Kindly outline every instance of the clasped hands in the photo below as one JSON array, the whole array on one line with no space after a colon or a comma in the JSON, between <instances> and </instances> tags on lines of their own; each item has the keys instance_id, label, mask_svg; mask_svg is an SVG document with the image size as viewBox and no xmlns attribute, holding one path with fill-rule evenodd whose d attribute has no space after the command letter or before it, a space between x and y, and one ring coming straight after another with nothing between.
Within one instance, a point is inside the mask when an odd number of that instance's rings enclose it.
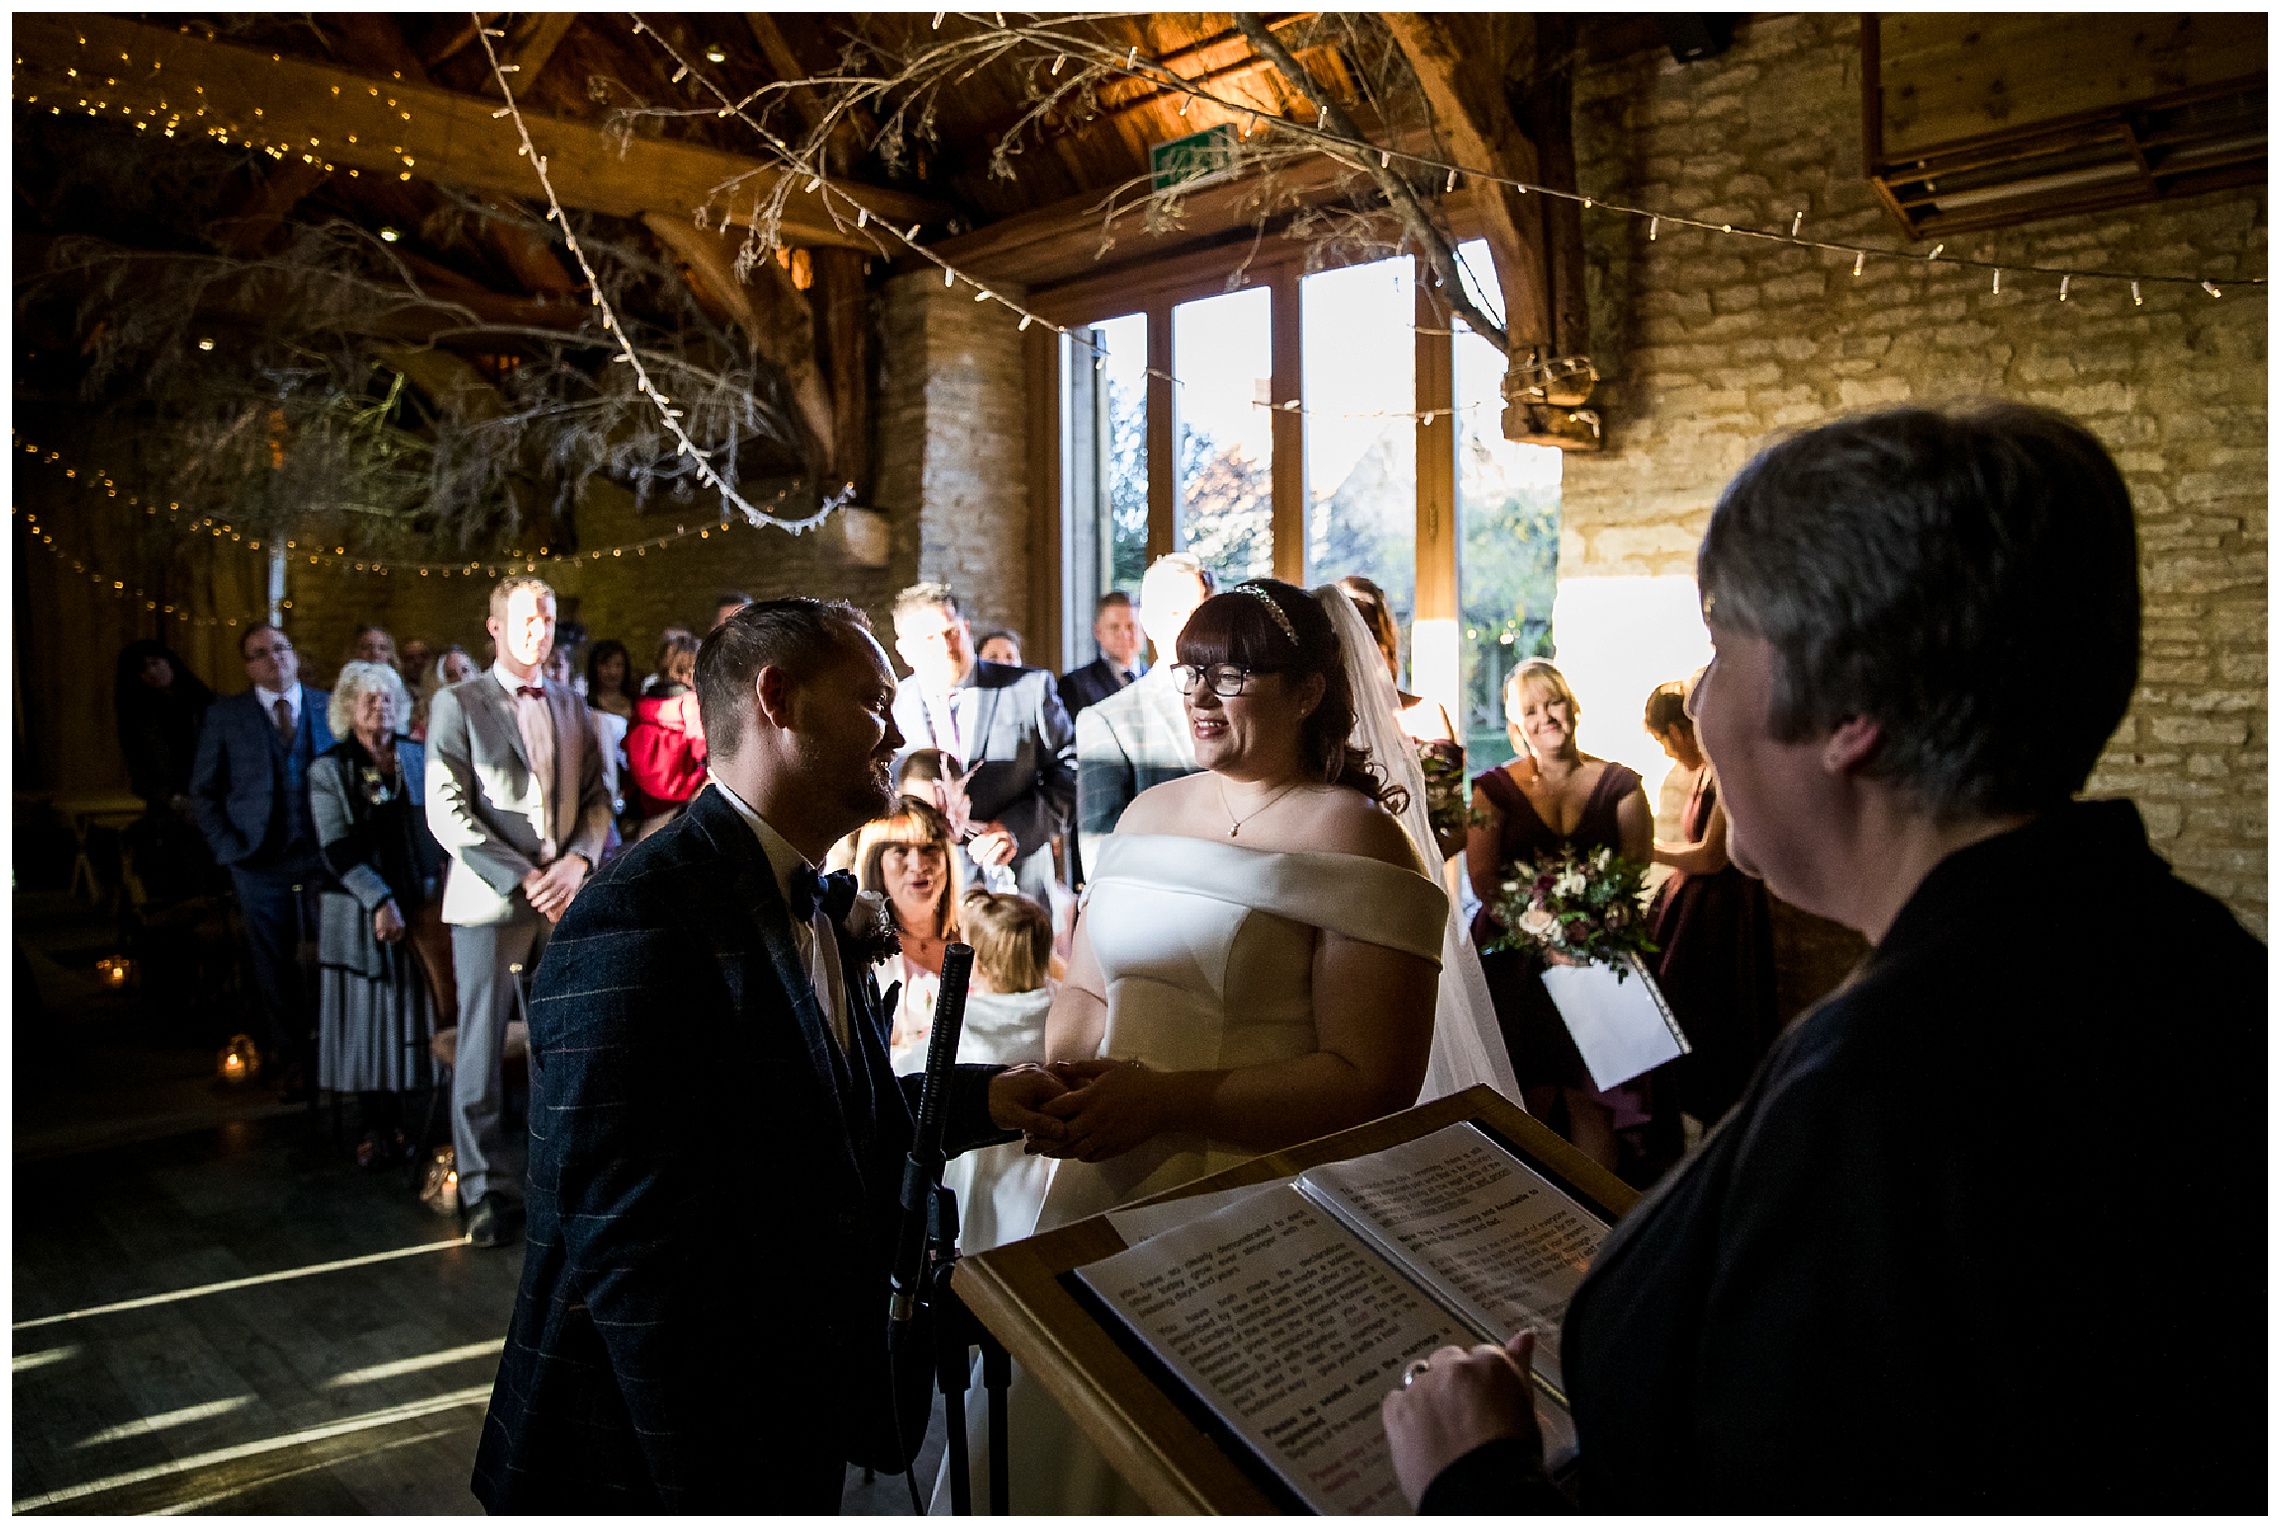
<instances>
[{"instance_id":1,"label":"clasped hands","mask_svg":"<svg viewBox=\"0 0 2280 1528\"><path fill-rule=\"evenodd\" d=\"M1029 1154L1096 1162L1120 1155L1172 1127L1181 1085L1176 1075L1156 1072L1139 1063L1100 1059L1023 1065L1009 1069L992 1081L990 1113L1000 1128L1021 1130Z\"/></svg>"},{"instance_id":2,"label":"clasped hands","mask_svg":"<svg viewBox=\"0 0 2280 1528\"><path fill-rule=\"evenodd\" d=\"M550 923L557 922L587 878L589 867L582 854L571 852L562 855L544 869L532 869L520 883L533 909L548 919Z\"/></svg>"}]
</instances>

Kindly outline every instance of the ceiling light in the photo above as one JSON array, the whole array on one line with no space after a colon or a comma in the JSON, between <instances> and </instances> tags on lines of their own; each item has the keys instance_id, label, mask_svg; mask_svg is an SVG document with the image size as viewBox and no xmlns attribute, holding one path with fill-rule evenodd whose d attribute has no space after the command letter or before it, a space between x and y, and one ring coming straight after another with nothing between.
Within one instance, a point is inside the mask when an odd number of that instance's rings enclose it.
<instances>
[{"instance_id":1,"label":"ceiling light","mask_svg":"<svg viewBox=\"0 0 2280 1528\"><path fill-rule=\"evenodd\" d=\"M215 342L210 338L201 338L197 343L197 347L202 351L211 352L215 347Z\"/></svg>"},{"instance_id":2,"label":"ceiling light","mask_svg":"<svg viewBox=\"0 0 2280 1528\"><path fill-rule=\"evenodd\" d=\"M727 57L726 50L720 45L715 43L707 46L705 50L705 57L711 62L717 64L724 63Z\"/></svg>"},{"instance_id":3,"label":"ceiling light","mask_svg":"<svg viewBox=\"0 0 2280 1528\"><path fill-rule=\"evenodd\" d=\"M384 226L378 230L379 236L384 242L396 243L400 237L399 231L391 226Z\"/></svg>"}]
</instances>

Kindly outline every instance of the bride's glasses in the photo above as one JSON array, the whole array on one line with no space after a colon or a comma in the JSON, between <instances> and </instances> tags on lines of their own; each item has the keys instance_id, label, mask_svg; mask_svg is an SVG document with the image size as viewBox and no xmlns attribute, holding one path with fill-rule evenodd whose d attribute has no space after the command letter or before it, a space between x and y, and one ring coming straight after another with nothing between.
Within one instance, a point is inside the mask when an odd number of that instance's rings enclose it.
<instances>
[{"instance_id":1,"label":"bride's glasses","mask_svg":"<svg viewBox=\"0 0 2280 1528\"><path fill-rule=\"evenodd\" d=\"M1215 664L1202 669L1184 664L1175 664L1170 670L1172 678L1184 696L1194 693L1199 684L1207 684L1213 693L1222 698L1232 698L1244 692L1253 673L1250 669L1230 664Z\"/></svg>"}]
</instances>

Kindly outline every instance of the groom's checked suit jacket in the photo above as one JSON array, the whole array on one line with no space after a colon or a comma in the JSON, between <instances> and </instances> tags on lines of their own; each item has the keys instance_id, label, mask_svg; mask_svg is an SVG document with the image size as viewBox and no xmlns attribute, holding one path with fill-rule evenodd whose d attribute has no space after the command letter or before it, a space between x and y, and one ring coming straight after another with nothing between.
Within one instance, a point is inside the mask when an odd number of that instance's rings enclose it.
<instances>
[{"instance_id":1,"label":"groom's checked suit jacket","mask_svg":"<svg viewBox=\"0 0 2280 1528\"><path fill-rule=\"evenodd\" d=\"M713 786L671 825L611 863L571 904L540 964L532 1010L528 1242L523 1277L475 1467L474 1493L491 1512L836 1512L845 1460L885 1426L887 1279L901 1169L912 1135L916 1077L899 1084L887 1061L887 1024L867 979L867 957L841 936L850 1041L842 1052L812 994L780 889L754 831ZM959 1068L945 1144L953 1151L1003 1138L987 1121L988 1066ZM922 1361L895 1378L922 1391L932 1377Z\"/></svg>"}]
</instances>

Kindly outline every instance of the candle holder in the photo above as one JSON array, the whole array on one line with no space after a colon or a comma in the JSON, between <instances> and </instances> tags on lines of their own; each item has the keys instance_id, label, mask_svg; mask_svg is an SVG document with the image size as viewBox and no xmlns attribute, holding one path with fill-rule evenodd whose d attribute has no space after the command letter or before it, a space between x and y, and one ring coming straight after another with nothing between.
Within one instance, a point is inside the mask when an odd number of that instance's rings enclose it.
<instances>
[{"instance_id":1,"label":"candle holder","mask_svg":"<svg viewBox=\"0 0 2280 1528\"><path fill-rule=\"evenodd\" d=\"M232 1037L217 1055L217 1077L225 1085L237 1087L251 1084L259 1075L261 1060L259 1049L250 1036L239 1034Z\"/></svg>"}]
</instances>

